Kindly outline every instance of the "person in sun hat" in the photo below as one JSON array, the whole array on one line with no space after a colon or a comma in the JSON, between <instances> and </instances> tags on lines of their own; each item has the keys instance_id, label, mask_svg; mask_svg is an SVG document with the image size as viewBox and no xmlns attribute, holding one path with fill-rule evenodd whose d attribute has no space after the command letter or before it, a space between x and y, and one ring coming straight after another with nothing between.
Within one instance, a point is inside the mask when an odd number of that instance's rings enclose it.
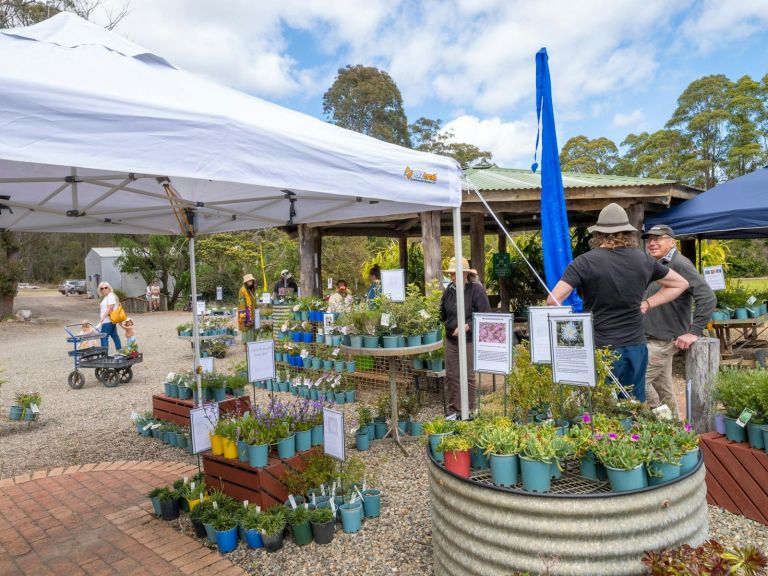
<instances>
[{"instance_id":1,"label":"person in sun hat","mask_svg":"<svg viewBox=\"0 0 768 576\"><path fill-rule=\"evenodd\" d=\"M464 279L464 294L465 322L464 326L458 326L457 310L456 277L456 258L451 258L448 268L444 271L450 276L451 281L443 293L440 303L440 319L445 327L445 345L446 383L449 393L447 414L452 417L460 412L459 350L458 346L459 338L464 336L466 343L469 406L470 412L475 411L476 390L473 361L472 336L471 330L473 312L491 312L488 297L482 285L478 282L470 280L471 277L477 278L477 271L470 268L467 260L462 258L462 268Z\"/></svg>"},{"instance_id":2,"label":"person in sun hat","mask_svg":"<svg viewBox=\"0 0 768 576\"><path fill-rule=\"evenodd\" d=\"M239 291L238 300L238 326L240 331L243 344L256 340L256 332L254 328L255 298L255 289L256 281L252 274L246 274L243 278L243 283Z\"/></svg>"},{"instance_id":3,"label":"person in sun hat","mask_svg":"<svg viewBox=\"0 0 768 576\"><path fill-rule=\"evenodd\" d=\"M275 283L273 292L275 299L291 297L298 293L298 287L291 273L288 269L283 269L280 275L280 279Z\"/></svg>"},{"instance_id":4,"label":"person in sun hat","mask_svg":"<svg viewBox=\"0 0 768 576\"><path fill-rule=\"evenodd\" d=\"M595 345L599 347L610 347L618 357L613 366L613 373L623 386L630 387L637 400L645 402L645 377L648 358L643 319L648 310L674 300L688 288L688 282L676 272L667 268L638 248L637 229L630 224L625 210L618 204L612 203L601 210L596 224L588 229L591 234L590 251L579 256L571 262L547 299L548 305L554 305L565 300L574 289L578 290L584 302L584 311L592 313ZM653 282L658 282L660 290L647 299L644 291Z\"/></svg>"},{"instance_id":5,"label":"person in sun hat","mask_svg":"<svg viewBox=\"0 0 768 576\"><path fill-rule=\"evenodd\" d=\"M690 287L677 299L648 311L644 319L645 332L649 357L646 378L646 400L652 408L666 403L675 417L679 417L677 400L673 385L672 372L673 358L678 349L687 350L703 333L716 306L716 295L698 272L692 262L677 250L674 231L667 225L660 224L652 227L642 235L649 255L678 273L688 281ZM646 289L645 298L649 298L658 292L660 286L654 282ZM692 316L692 303L695 308Z\"/></svg>"}]
</instances>

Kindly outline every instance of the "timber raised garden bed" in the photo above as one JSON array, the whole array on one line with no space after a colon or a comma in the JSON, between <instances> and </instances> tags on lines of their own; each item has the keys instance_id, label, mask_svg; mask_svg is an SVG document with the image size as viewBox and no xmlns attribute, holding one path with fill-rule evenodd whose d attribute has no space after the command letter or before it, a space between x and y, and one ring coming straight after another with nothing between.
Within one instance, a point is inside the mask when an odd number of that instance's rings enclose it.
<instances>
[{"instance_id":1,"label":"timber raised garden bed","mask_svg":"<svg viewBox=\"0 0 768 576\"><path fill-rule=\"evenodd\" d=\"M715 432L701 434L700 446L702 450L707 471L706 478L708 502L766 525L768 525L768 454L762 450L751 448L747 442L738 443L730 441L724 436Z\"/></svg>"},{"instance_id":2,"label":"timber raised garden bed","mask_svg":"<svg viewBox=\"0 0 768 576\"><path fill-rule=\"evenodd\" d=\"M261 468L254 468L238 460L227 459L222 456L217 456L209 451L202 454L206 486L210 488L221 489L225 494L241 501L247 500L253 504L259 505L265 510L277 505L282 505L288 498L289 493L285 485L284 480L289 469L301 471L306 468L305 458L320 448L314 448L290 458L284 459L277 458L275 454L270 454L267 467Z\"/></svg>"},{"instance_id":3,"label":"timber raised garden bed","mask_svg":"<svg viewBox=\"0 0 768 576\"><path fill-rule=\"evenodd\" d=\"M188 400L171 397L164 394L155 394L152 398L153 412L153 417L157 419L162 420L186 427L190 426L189 413L194 406L193 400ZM228 394L224 401L219 402L219 407L220 413L235 413L241 415L250 409L250 396L235 397Z\"/></svg>"}]
</instances>

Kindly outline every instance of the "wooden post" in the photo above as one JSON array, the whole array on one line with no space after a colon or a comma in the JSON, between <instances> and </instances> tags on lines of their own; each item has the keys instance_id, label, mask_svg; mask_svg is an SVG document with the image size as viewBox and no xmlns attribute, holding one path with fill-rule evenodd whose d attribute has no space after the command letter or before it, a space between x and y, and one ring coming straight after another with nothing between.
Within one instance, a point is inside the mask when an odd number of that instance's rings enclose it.
<instances>
[{"instance_id":1,"label":"wooden post","mask_svg":"<svg viewBox=\"0 0 768 576\"><path fill-rule=\"evenodd\" d=\"M422 227L422 240L424 256L424 268L425 284L429 284L433 280L441 281L442 275L442 268L440 241L441 235L441 211L422 212L420 215Z\"/></svg>"},{"instance_id":2,"label":"wooden post","mask_svg":"<svg viewBox=\"0 0 768 576\"><path fill-rule=\"evenodd\" d=\"M473 213L470 217L470 264L473 269L477 270L478 276L478 280L485 285L485 271L484 267L485 263L484 236L484 226L485 218L483 213Z\"/></svg>"},{"instance_id":3,"label":"wooden post","mask_svg":"<svg viewBox=\"0 0 768 576\"><path fill-rule=\"evenodd\" d=\"M408 282L408 247L407 236L402 236L398 238L399 248L399 266L404 270L404 274L406 279L406 285Z\"/></svg>"},{"instance_id":4,"label":"wooden post","mask_svg":"<svg viewBox=\"0 0 768 576\"><path fill-rule=\"evenodd\" d=\"M500 312L507 313L511 310L509 304L510 302L509 287L507 278L502 277L498 279L499 284L500 306ZM505 234L502 231L498 236L498 253L505 253L507 249L507 239Z\"/></svg>"},{"instance_id":5,"label":"wooden post","mask_svg":"<svg viewBox=\"0 0 768 576\"><path fill-rule=\"evenodd\" d=\"M317 229L311 228L305 224L300 224L298 227L298 232L300 256L300 270L299 287L301 295L304 297L314 294L315 274L315 238L317 235Z\"/></svg>"},{"instance_id":6,"label":"wooden post","mask_svg":"<svg viewBox=\"0 0 768 576\"><path fill-rule=\"evenodd\" d=\"M714 395L716 378L719 370L720 356L720 342L717 338L700 337L687 352L686 361L686 382L691 381L691 407L692 423L697 433L702 433L715 430L714 415Z\"/></svg>"},{"instance_id":7,"label":"wooden post","mask_svg":"<svg viewBox=\"0 0 768 576\"><path fill-rule=\"evenodd\" d=\"M696 247L696 240L693 238L686 238L679 241L680 248L680 253L691 261L695 266L697 262Z\"/></svg>"},{"instance_id":8,"label":"wooden post","mask_svg":"<svg viewBox=\"0 0 768 576\"><path fill-rule=\"evenodd\" d=\"M638 230L637 237L641 247L644 245L640 238L644 219L644 204L631 204L626 211L628 216L629 223L635 227Z\"/></svg>"},{"instance_id":9,"label":"wooden post","mask_svg":"<svg viewBox=\"0 0 768 576\"><path fill-rule=\"evenodd\" d=\"M313 287L314 287L313 294L318 297L323 297L322 259L322 235L321 230L315 227L313 237L314 251L313 262L315 266L314 282Z\"/></svg>"}]
</instances>

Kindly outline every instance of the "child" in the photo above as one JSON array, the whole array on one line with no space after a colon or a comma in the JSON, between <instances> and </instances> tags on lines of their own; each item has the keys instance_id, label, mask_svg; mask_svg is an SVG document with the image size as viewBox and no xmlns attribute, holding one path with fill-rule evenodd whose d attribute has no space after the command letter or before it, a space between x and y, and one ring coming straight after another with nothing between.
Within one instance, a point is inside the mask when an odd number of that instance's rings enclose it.
<instances>
[{"instance_id":1,"label":"child","mask_svg":"<svg viewBox=\"0 0 768 576\"><path fill-rule=\"evenodd\" d=\"M129 356L136 356L138 353L137 341L135 336L134 325L132 318L128 317L121 325L124 330L127 341L122 351Z\"/></svg>"},{"instance_id":2,"label":"child","mask_svg":"<svg viewBox=\"0 0 768 576\"><path fill-rule=\"evenodd\" d=\"M81 330L77 336L99 335L99 331L87 320L83 320L81 324ZM99 345L99 339L95 338L81 341L78 345L78 349L84 349L92 347Z\"/></svg>"}]
</instances>

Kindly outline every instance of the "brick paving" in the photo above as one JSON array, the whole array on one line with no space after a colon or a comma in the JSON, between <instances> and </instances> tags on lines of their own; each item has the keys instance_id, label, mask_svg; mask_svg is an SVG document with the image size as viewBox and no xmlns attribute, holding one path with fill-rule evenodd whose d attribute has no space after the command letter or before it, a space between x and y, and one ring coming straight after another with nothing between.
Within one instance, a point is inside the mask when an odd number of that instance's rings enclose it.
<instances>
[{"instance_id":1,"label":"brick paving","mask_svg":"<svg viewBox=\"0 0 768 576\"><path fill-rule=\"evenodd\" d=\"M108 576L112 575L161 576L225 576L246 575L245 571L221 555L204 546L197 540L180 534L167 523L154 517L146 493L154 487L169 484L183 476L196 474L196 467L181 463L146 461L114 461L51 469L0 480L0 576L32 575L37 576Z\"/></svg>"}]
</instances>

